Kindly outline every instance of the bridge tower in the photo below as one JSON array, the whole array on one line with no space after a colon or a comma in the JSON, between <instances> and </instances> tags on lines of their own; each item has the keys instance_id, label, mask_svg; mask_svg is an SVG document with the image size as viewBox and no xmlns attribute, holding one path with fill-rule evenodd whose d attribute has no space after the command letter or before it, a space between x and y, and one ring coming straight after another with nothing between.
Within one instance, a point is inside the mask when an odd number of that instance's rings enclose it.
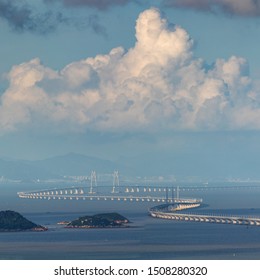
<instances>
[{"instance_id":1,"label":"bridge tower","mask_svg":"<svg viewBox=\"0 0 260 280\"><path fill-rule=\"evenodd\" d=\"M113 184L112 193L119 192L119 173L118 171L114 171L113 176Z\"/></svg>"},{"instance_id":2,"label":"bridge tower","mask_svg":"<svg viewBox=\"0 0 260 280\"><path fill-rule=\"evenodd\" d=\"M97 190L97 182L96 173L95 171L91 171L90 184L90 192L88 193L92 193L90 194L94 193L93 188L94 186Z\"/></svg>"},{"instance_id":3,"label":"bridge tower","mask_svg":"<svg viewBox=\"0 0 260 280\"><path fill-rule=\"evenodd\" d=\"M177 186L176 193L176 199L179 200L179 186Z\"/></svg>"},{"instance_id":4,"label":"bridge tower","mask_svg":"<svg viewBox=\"0 0 260 280\"><path fill-rule=\"evenodd\" d=\"M166 195L165 199L166 197L166 201L167 203L171 202L174 203L174 189L173 187L169 188L167 186L165 190L166 192L165 196ZM171 190L171 197L170 195L169 191L170 192Z\"/></svg>"},{"instance_id":5,"label":"bridge tower","mask_svg":"<svg viewBox=\"0 0 260 280\"><path fill-rule=\"evenodd\" d=\"M171 200L172 198L172 203L174 203L174 188L172 186L171 190L172 196Z\"/></svg>"},{"instance_id":6,"label":"bridge tower","mask_svg":"<svg viewBox=\"0 0 260 280\"><path fill-rule=\"evenodd\" d=\"M171 202L173 203L175 202L174 198L174 194L175 190L172 186L171 188L166 187L165 192L165 199L167 203ZM170 190L171 192L171 197L170 194ZM179 197L179 193L178 191L178 195ZM179 188L178 186L177 188Z\"/></svg>"},{"instance_id":7,"label":"bridge tower","mask_svg":"<svg viewBox=\"0 0 260 280\"><path fill-rule=\"evenodd\" d=\"M169 198L168 187L166 187L165 191L166 189L166 202L168 203L169 202Z\"/></svg>"}]
</instances>

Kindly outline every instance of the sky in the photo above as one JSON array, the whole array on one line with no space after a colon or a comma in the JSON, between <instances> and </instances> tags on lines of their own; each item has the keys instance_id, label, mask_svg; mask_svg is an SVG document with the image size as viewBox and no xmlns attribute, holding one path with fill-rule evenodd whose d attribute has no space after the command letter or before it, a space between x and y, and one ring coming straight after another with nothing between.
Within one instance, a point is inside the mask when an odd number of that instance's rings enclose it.
<instances>
[{"instance_id":1,"label":"sky","mask_svg":"<svg viewBox=\"0 0 260 280\"><path fill-rule=\"evenodd\" d=\"M206 169L211 174L220 167L227 176L257 177L260 159L260 0L163 0L159 1L147 0L128 1L124 0L99 1L89 0L0 0L0 157L33 160L74 152L106 159L131 158L139 159L145 157L159 165L177 163L185 170L186 164L194 164L196 172L200 169Z\"/></svg>"}]
</instances>

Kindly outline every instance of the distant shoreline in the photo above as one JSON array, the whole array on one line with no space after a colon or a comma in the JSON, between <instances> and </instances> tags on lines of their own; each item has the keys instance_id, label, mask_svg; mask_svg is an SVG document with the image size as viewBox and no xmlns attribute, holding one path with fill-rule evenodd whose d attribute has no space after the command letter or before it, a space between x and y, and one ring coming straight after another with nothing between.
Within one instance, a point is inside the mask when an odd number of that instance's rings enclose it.
<instances>
[{"instance_id":1,"label":"distant shoreline","mask_svg":"<svg viewBox=\"0 0 260 280\"><path fill-rule=\"evenodd\" d=\"M118 226L66 226L63 228L76 229L104 229L119 228L131 228L129 227L133 228L131 226L127 225L120 225Z\"/></svg>"},{"instance_id":2,"label":"distant shoreline","mask_svg":"<svg viewBox=\"0 0 260 280\"><path fill-rule=\"evenodd\" d=\"M28 229L0 229L0 233L13 232L43 232L48 231L48 228L46 227L38 227L40 228Z\"/></svg>"}]
</instances>

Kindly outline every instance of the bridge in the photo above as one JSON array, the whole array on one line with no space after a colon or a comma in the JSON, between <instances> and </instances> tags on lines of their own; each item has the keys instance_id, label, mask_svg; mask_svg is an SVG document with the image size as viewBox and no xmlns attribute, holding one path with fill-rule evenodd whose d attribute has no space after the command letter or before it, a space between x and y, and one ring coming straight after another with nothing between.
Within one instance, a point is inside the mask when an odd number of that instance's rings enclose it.
<instances>
[{"instance_id":1,"label":"bridge","mask_svg":"<svg viewBox=\"0 0 260 280\"><path fill-rule=\"evenodd\" d=\"M260 217L254 217L223 215L219 215L187 213L180 213L181 210L195 208L201 206L202 199L194 198L180 198L179 194L180 190L179 187L174 188L172 187L126 187L119 186L119 178L118 171L115 171L113 175L113 184L112 189L97 186L97 180L95 171L92 170L90 180L90 187L82 187L76 186L61 188L49 189L34 191L22 192L18 192L18 196L21 198L51 200L86 200L109 201L119 201L142 202L149 202L164 203L149 209L149 212L152 217L166 219L182 221L204 222L211 223L233 224L242 225L251 225L260 226ZM190 188L193 190L197 190L200 188ZM205 186L200 189L205 191Z\"/></svg>"},{"instance_id":2,"label":"bridge","mask_svg":"<svg viewBox=\"0 0 260 280\"><path fill-rule=\"evenodd\" d=\"M175 206L171 204L162 204L164 205L159 205L154 207L149 210L150 215L155 218L167 219L179 221L185 221L200 222L213 223L232 224L241 225L245 225L260 226L260 217L239 216L237 215L218 215L206 214L184 213L177 213L175 210Z\"/></svg>"},{"instance_id":3,"label":"bridge","mask_svg":"<svg viewBox=\"0 0 260 280\"><path fill-rule=\"evenodd\" d=\"M192 198L179 198L179 188L171 188L165 187L161 188L149 187L124 187L117 191L113 185L111 192L105 191L101 192L91 186L89 190L87 187L72 187L57 189L49 189L36 191L22 192L18 192L18 196L21 198L35 199L72 200L89 200L118 201L151 202L174 203L179 210L183 209L200 206L202 199ZM177 196L173 196L176 191Z\"/></svg>"},{"instance_id":4,"label":"bridge","mask_svg":"<svg viewBox=\"0 0 260 280\"><path fill-rule=\"evenodd\" d=\"M114 187L112 188L111 192L95 192L93 188L75 187L67 187L69 188L55 189L49 189L37 191L23 192L19 192L18 195L20 198L54 200L79 200L116 201L145 202L151 202L164 203L149 209L149 213L152 217L179 221L200 222L212 223L231 224L241 225L260 226L260 217L252 217L236 215L219 215L207 214L185 213L180 213L181 210L199 207L202 203L202 199L194 198L179 198L179 188L174 188L136 187L125 187L124 190L116 191ZM173 197L175 192L178 197Z\"/></svg>"}]
</instances>

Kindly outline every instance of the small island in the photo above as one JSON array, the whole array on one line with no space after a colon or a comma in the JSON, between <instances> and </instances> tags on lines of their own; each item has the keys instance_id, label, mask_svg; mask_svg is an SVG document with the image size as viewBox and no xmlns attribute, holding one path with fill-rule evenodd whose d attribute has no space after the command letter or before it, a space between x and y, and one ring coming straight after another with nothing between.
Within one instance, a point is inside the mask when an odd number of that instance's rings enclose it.
<instances>
[{"instance_id":1,"label":"small island","mask_svg":"<svg viewBox=\"0 0 260 280\"><path fill-rule=\"evenodd\" d=\"M36 224L30 221L25 218L20 214L14 211L8 210L6 211L0 211L0 232L5 232L24 231L45 231L48 229L44 227Z\"/></svg>"},{"instance_id":2,"label":"small island","mask_svg":"<svg viewBox=\"0 0 260 280\"><path fill-rule=\"evenodd\" d=\"M129 222L129 220L123 216L117 213L105 213L103 214L99 214L91 216L86 216L80 217L77 219L68 223L65 228L113 228L124 227L128 227L127 225Z\"/></svg>"}]
</instances>

